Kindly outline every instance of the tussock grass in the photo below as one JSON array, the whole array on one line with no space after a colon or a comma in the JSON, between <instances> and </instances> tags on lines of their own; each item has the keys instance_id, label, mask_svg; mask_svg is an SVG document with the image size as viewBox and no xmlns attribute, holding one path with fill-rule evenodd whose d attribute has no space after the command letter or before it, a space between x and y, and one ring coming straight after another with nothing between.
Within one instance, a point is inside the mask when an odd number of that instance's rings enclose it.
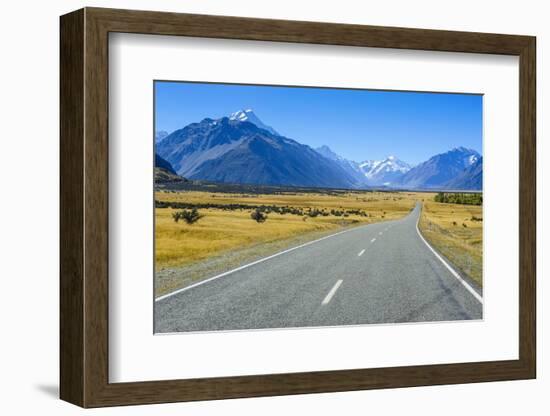
<instances>
[{"instance_id":1,"label":"tussock grass","mask_svg":"<svg viewBox=\"0 0 550 416\"><path fill-rule=\"evenodd\" d=\"M463 273L482 286L483 222L483 214L481 206L450 204L425 201L419 226L422 233L429 242L458 268Z\"/></svg>"}]
</instances>

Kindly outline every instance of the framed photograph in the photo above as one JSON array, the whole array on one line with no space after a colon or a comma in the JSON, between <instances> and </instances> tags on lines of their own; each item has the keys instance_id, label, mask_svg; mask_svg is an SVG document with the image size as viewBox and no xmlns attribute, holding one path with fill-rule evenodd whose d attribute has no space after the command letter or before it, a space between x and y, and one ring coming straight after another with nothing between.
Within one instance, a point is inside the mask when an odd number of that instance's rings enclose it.
<instances>
[{"instance_id":1,"label":"framed photograph","mask_svg":"<svg viewBox=\"0 0 550 416\"><path fill-rule=\"evenodd\" d=\"M535 37L91 8L61 16L61 213L60 398L83 407L92 407L525 379L536 378L536 316Z\"/></svg>"}]
</instances>

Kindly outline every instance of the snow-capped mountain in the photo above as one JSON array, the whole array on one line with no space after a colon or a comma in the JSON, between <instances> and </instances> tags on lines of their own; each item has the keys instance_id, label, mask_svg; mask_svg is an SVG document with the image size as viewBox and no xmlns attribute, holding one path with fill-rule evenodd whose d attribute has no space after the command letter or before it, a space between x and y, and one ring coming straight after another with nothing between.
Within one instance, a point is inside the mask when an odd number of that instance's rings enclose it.
<instances>
[{"instance_id":1,"label":"snow-capped mountain","mask_svg":"<svg viewBox=\"0 0 550 416\"><path fill-rule=\"evenodd\" d=\"M343 169L356 179L358 187L373 186L391 186L399 181L402 176L411 169L410 165L394 156L389 156L382 160L368 160L360 163L345 158L332 151L328 146L324 145L314 150L323 156L338 163Z\"/></svg>"},{"instance_id":2,"label":"snow-capped mountain","mask_svg":"<svg viewBox=\"0 0 550 416\"><path fill-rule=\"evenodd\" d=\"M451 190L483 190L483 157L476 157L471 159L473 162L460 174L445 184L444 188Z\"/></svg>"},{"instance_id":3,"label":"snow-capped mountain","mask_svg":"<svg viewBox=\"0 0 550 416\"><path fill-rule=\"evenodd\" d=\"M247 109L245 110L240 110L231 114L229 118L230 121L250 122L257 126L258 128L266 130L272 134L277 136L281 136L276 130L269 126L263 123L255 114L252 109Z\"/></svg>"},{"instance_id":4,"label":"snow-capped mountain","mask_svg":"<svg viewBox=\"0 0 550 416\"><path fill-rule=\"evenodd\" d=\"M345 158L343 156L339 155L334 152L328 146L324 145L315 149L318 153L327 158L337 163L351 176L355 179L357 183L357 187L359 187L367 185L367 182L359 163Z\"/></svg>"},{"instance_id":5,"label":"snow-capped mountain","mask_svg":"<svg viewBox=\"0 0 550 416\"><path fill-rule=\"evenodd\" d=\"M160 156L170 163L178 174L189 179L238 184L252 184L286 186L299 186L329 188L356 188L356 181L339 164L321 155L310 147L291 139L270 133L267 129L258 127L255 123L245 121L238 114L232 119L225 117L216 120L208 118L175 131L157 144L157 150Z\"/></svg>"},{"instance_id":6,"label":"snow-capped mountain","mask_svg":"<svg viewBox=\"0 0 550 416\"><path fill-rule=\"evenodd\" d=\"M479 161L481 166L481 155L474 150L461 147L457 147L447 152L440 154L434 156L428 160L416 166L410 170L402 177L399 185L406 188L413 189L448 189L447 184L458 176L463 174L465 170L474 165ZM463 177L462 181L467 180Z\"/></svg>"},{"instance_id":7,"label":"snow-capped mountain","mask_svg":"<svg viewBox=\"0 0 550 416\"><path fill-rule=\"evenodd\" d=\"M401 177L411 169L410 165L394 156L391 155L382 160L373 160L365 161L359 164L359 167L370 185L383 185L390 186L398 182Z\"/></svg>"}]
</instances>

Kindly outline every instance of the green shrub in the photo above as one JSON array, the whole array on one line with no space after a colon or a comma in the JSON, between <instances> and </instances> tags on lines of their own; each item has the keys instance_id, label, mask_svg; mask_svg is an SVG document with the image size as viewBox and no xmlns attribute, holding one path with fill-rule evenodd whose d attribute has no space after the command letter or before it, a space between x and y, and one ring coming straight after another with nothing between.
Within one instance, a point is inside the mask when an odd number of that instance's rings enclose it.
<instances>
[{"instance_id":1,"label":"green shrub","mask_svg":"<svg viewBox=\"0 0 550 416\"><path fill-rule=\"evenodd\" d=\"M450 193L438 192L434 197L434 202L447 203L459 204L468 205L482 205L483 197L481 193Z\"/></svg>"},{"instance_id":2,"label":"green shrub","mask_svg":"<svg viewBox=\"0 0 550 416\"><path fill-rule=\"evenodd\" d=\"M183 210L174 212L172 215L173 218L176 223L181 219L182 219L188 224L192 224L196 222L205 215L200 214L196 208L191 209L193 210Z\"/></svg>"},{"instance_id":3,"label":"green shrub","mask_svg":"<svg viewBox=\"0 0 550 416\"><path fill-rule=\"evenodd\" d=\"M263 214L260 209L256 208L251 214L251 218L256 221L256 222L261 223L265 222L267 219L267 215Z\"/></svg>"}]
</instances>

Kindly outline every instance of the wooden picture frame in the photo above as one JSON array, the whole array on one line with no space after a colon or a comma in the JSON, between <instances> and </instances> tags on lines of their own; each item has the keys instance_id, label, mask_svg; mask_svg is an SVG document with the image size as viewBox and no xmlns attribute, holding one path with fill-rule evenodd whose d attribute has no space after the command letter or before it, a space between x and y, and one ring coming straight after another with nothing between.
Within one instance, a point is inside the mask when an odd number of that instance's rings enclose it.
<instances>
[{"instance_id":1,"label":"wooden picture frame","mask_svg":"<svg viewBox=\"0 0 550 416\"><path fill-rule=\"evenodd\" d=\"M536 127L535 108L536 41L534 37L524 36L275 20L92 8L86 8L62 16L60 22L61 37L60 41L61 89L60 93L61 167L60 185L61 189L60 298L60 395L62 399L83 407L92 407L329 392L536 378ZM514 55L519 57L520 182L519 233L519 359L515 360L298 373L123 383L109 383L108 374L108 170L108 35L113 32L356 46L455 52Z\"/></svg>"}]
</instances>

